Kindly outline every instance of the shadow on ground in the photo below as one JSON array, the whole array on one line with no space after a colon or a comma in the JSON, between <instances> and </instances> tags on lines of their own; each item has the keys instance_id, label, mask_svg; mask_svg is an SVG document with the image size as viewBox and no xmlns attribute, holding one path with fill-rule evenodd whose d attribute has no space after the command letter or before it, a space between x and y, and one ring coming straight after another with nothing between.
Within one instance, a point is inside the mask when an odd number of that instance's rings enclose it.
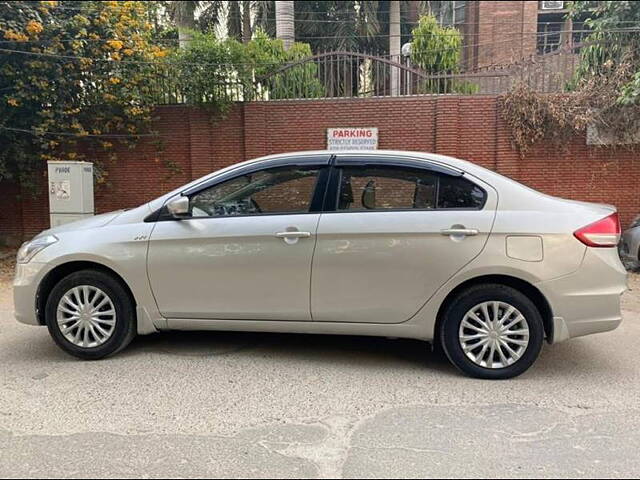
<instances>
[{"instance_id":1,"label":"shadow on ground","mask_svg":"<svg viewBox=\"0 0 640 480\"><path fill-rule=\"evenodd\" d=\"M388 365L392 361L420 367L427 365L452 371L444 353L425 342L417 340L354 336L316 335L265 333L230 332L188 332L172 331L136 338L123 354L127 356L134 356L143 353L189 357L208 357L234 355L267 356L271 359L312 362L316 361L329 362L333 364L348 363L357 357L359 363L384 364Z\"/></svg>"},{"instance_id":2,"label":"shadow on ground","mask_svg":"<svg viewBox=\"0 0 640 480\"><path fill-rule=\"evenodd\" d=\"M374 369L391 366L423 369L427 372L457 376L461 375L449 362L441 348L422 341L407 339L393 339L377 337L262 333L230 332L182 332L174 331L136 338L129 348L119 355L132 357L145 353L186 357L245 356L261 356L274 361L289 361L305 363L321 362L326 365L349 367L356 362L360 367L368 366ZM575 373L576 369L585 373L604 374L608 371L615 371L615 366L607 349L599 348L587 339L575 339L570 342L561 343L552 346L544 345L540 357L531 372L535 376L552 376L558 378Z\"/></svg>"},{"instance_id":3,"label":"shadow on ground","mask_svg":"<svg viewBox=\"0 0 640 480\"><path fill-rule=\"evenodd\" d=\"M440 348L432 348L430 344L419 340L350 336L231 332L190 332L172 331L137 337L128 348L103 362L130 362L150 356L168 360L172 358L197 361L236 360L246 362L258 361L273 364L298 364L301 369L316 364L339 369L357 368L376 372L382 369L395 369L399 371L422 371L428 375L461 377L460 373L452 366ZM530 379L562 379L577 373L582 376L614 374L619 367L611 357L610 350L586 339L574 340L552 346L545 345L540 357L534 366L525 376ZM15 345L15 355L29 362L72 362L79 361L57 348L48 335L40 335L28 344ZM45 334L45 329L39 329Z\"/></svg>"}]
</instances>

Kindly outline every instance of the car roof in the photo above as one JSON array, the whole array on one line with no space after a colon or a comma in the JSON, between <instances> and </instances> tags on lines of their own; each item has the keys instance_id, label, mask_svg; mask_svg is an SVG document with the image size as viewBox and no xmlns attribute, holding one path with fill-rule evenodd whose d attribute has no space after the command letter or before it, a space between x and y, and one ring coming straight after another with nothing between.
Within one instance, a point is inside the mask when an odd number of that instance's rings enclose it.
<instances>
[{"instance_id":1,"label":"car roof","mask_svg":"<svg viewBox=\"0 0 640 480\"><path fill-rule=\"evenodd\" d=\"M488 172L494 173L479 165L471 162L454 157L438 154L426 152L395 150L310 150L304 151L287 152L272 154L246 161L246 164L277 159L284 159L292 157L323 155L350 156L400 157L411 158L411 159L440 164L468 173L482 175Z\"/></svg>"},{"instance_id":2,"label":"car roof","mask_svg":"<svg viewBox=\"0 0 640 480\"><path fill-rule=\"evenodd\" d=\"M299 151L280 153L255 158L254 161L263 161L277 159L285 159L289 157L324 155L349 156L384 156L395 157L400 156L433 161L453 166L456 162L461 162L465 164L471 163L452 157L431 153L412 151L390 150L309 150L307 151Z\"/></svg>"}]
</instances>

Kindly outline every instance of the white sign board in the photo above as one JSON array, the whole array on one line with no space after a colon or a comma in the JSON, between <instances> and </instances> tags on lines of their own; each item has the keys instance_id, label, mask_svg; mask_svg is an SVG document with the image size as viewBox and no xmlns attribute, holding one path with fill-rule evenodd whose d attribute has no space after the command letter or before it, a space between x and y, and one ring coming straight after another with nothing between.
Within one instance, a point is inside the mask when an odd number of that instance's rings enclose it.
<instances>
[{"instance_id":1,"label":"white sign board","mask_svg":"<svg viewBox=\"0 0 640 480\"><path fill-rule=\"evenodd\" d=\"M378 147L378 129L375 127L350 127L346 128L331 128L327 129L327 149L332 151L347 150L376 150Z\"/></svg>"}]
</instances>

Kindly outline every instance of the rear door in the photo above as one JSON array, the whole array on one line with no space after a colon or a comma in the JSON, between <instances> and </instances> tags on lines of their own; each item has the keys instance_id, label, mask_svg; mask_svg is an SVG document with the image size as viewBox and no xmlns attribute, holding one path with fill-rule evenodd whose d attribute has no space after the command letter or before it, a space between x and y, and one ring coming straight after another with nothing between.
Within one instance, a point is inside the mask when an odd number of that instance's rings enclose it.
<instances>
[{"instance_id":1,"label":"rear door","mask_svg":"<svg viewBox=\"0 0 640 480\"><path fill-rule=\"evenodd\" d=\"M421 161L392 160L385 157L337 157L332 173L326 210L320 218L312 271L311 306L313 321L381 323L401 323L411 318L446 281L482 251L492 227L497 199L495 192L488 186L459 172Z\"/></svg>"}]
</instances>

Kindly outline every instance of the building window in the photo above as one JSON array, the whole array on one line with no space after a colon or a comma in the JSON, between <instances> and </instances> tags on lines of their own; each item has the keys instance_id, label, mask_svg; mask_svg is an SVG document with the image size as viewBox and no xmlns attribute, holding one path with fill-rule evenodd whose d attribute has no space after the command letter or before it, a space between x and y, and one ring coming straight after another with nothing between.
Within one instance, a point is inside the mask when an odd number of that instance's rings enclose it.
<instances>
[{"instance_id":1,"label":"building window","mask_svg":"<svg viewBox=\"0 0 640 480\"><path fill-rule=\"evenodd\" d=\"M537 40L537 54L545 54L556 50L561 46L562 33L563 27L566 25L563 19L563 15L561 14L552 17L548 16L544 21L539 21L537 31L538 31Z\"/></svg>"},{"instance_id":2,"label":"building window","mask_svg":"<svg viewBox=\"0 0 640 480\"><path fill-rule=\"evenodd\" d=\"M577 18L573 18L569 17L569 11L565 8L567 2L539 2L537 37L537 54L543 54L550 53L563 47L571 50L577 44L581 44L590 33L589 29L585 22L587 15L583 15Z\"/></svg>"},{"instance_id":3,"label":"building window","mask_svg":"<svg viewBox=\"0 0 640 480\"><path fill-rule=\"evenodd\" d=\"M436 18L441 25L446 26L454 26L458 27L465 23L465 7L466 1L433 1L429 2L429 10Z\"/></svg>"}]
</instances>

